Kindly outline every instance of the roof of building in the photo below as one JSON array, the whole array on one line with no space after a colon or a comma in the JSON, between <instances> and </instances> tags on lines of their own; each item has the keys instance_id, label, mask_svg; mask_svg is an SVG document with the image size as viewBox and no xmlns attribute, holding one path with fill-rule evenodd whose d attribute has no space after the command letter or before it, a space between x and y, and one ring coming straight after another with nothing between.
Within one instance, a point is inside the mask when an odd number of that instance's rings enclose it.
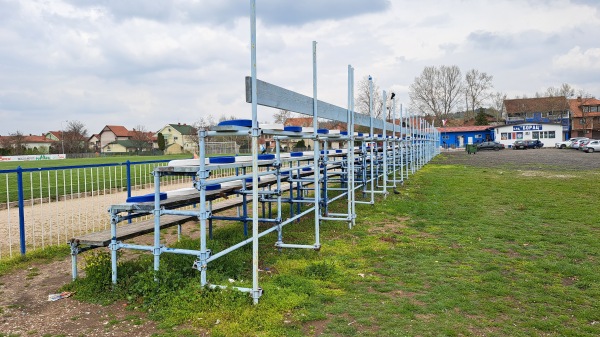
<instances>
[{"instance_id":1,"label":"roof of building","mask_svg":"<svg viewBox=\"0 0 600 337\"><path fill-rule=\"evenodd\" d=\"M593 98L583 98L579 97L575 99L569 99L570 110L571 110L573 117L578 117L580 118L584 116L583 107L586 106L600 106L600 100ZM586 112L585 115L591 117L600 116L600 112Z\"/></svg>"},{"instance_id":2,"label":"roof of building","mask_svg":"<svg viewBox=\"0 0 600 337\"><path fill-rule=\"evenodd\" d=\"M129 148L136 148L140 147L145 148L150 148L152 145L148 143L144 142L138 142L130 140L119 140L112 142L105 145L104 147L111 145L117 144L122 146L128 149Z\"/></svg>"},{"instance_id":3,"label":"roof of building","mask_svg":"<svg viewBox=\"0 0 600 337\"><path fill-rule=\"evenodd\" d=\"M55 142L54 141L45 137L44 135L30 135L24 137L24 142L27 143L46 143L50 144Z\"/></svg>"},{"instance_id":4,"label":"roof of building","mask_svg":"<svg viewBox=\"0 0 600 337\"><path fill-rule=\"evenodd\" d=\"M156 140L157 138L153 132L149 132L143 131L141 132L144 137L145 138L149 140ZM135 129L131 131L130 130L128 136L130 139L134 139L138 137L138 131L136 131ZM137 139L141 138L143 137L140 137Z\"/></svg>"},{"instance_id":5,"label":"roof of building","mask_svg":"<svg viewBox=\"0 0 600 337\"><path fill-rule=\"evenodd\" d=\"M438 132L466 132L483 131L488 130L493 128L495 126L488 125L485 125L481 126L468 126L448 127L437 127Z\"/></svg>"},{"instance_id":6,"label":"roof of building","mask_svg":"<svg viewBox=\"0 0 600 337\"><path fill-rule=\"evenodd\" d=\"M62 136L62 131L48 131L44 136L48 136L46 135L50 134L56 138L56 139L61 140ZM49 137L45 137L47 138Z\"/></svg>"},{"instance_id":7,"label":"roof of building","mask_svg":"<svg viewBox=\"0 0 600 337\"><path fill-rule=\"evenodd\" d=\"M552 111L563 111L568 109L568 103L565 96L558 96L556 97L525 98L523 99L510 99L504 100L504 104L507 114L511 115L519 113L547 112Z\"/></svg>"},{"instance_id":8,"label":"roof of building","mask_svg":"<svg viewBox=\"0 0 600 337\"><path fill-rule=\"evenodd\" d=\"M114 125L107 125L103 128L103 132L106 129L110 130L112 132L118 137L129 137L129 131L124 126Z\"/></svg>"},{"instance_id":9,"label":"roof of building","mask_svg":"<svg viewBox=\"0 0 600 337\"><path fill-rule=\"evenodd\" d=\"M289 118L285 121L284 125L287 126L295 126L312 127L313 125L313 117L295 117L293 118Z\"/></svg>"},{"instance_id":10,"label":"roof of building","mask_svg":"<svg viewBox=\"0 0 600 337\"><path fill-rule=\"evenodd\" d=\"M44 135L22 135L22 143L40 143L51 144L55 142L54 140L46 138ZM10 136L0 136L0 141L3 140L9 139L13 136L8 135Z\"/></svg>"},{"instance_id":11,"label":"roof of building","mask_svg":"<svg viewBox=\"0 0 600 337\"><path fill-rule=\"evenodd\" d=\"M193 126L185 124L178 123L176 124L169 124L169 125L183 135L192 135L196 133L197 131Z\"/></svg>"}]
</instances>

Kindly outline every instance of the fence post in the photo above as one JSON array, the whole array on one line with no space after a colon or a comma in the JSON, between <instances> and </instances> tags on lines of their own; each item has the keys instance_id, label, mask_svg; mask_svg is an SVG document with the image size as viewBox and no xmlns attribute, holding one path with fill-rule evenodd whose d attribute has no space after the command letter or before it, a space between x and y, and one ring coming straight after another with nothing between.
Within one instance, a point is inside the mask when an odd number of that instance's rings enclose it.
<instances>
[{"instance_id":1,"label":"fence post","mask_svg":"<svg viewBox=\"0 0 600 337\"><path fill-rule=\"evenodd\" d=\"M19 225L20 247L20 251L21 255L25 255L26 251L25 234L25 229L24 206L23 180L22 173L23 175L23 170L21 166L18 166L16 170L17 170L18 197L19 219Z\"/></svg>"},{"instance_id":2,"label":"fence post","mask_svg":"<svg viewBox=\"0 0 600 337\"><path fill-rule=\"evenodd\" d=\"M126 165L126 176L127 192L127 196L128 198L131 197L131 163L128 159L125 163Z\"/></svg>"}]
</instances>

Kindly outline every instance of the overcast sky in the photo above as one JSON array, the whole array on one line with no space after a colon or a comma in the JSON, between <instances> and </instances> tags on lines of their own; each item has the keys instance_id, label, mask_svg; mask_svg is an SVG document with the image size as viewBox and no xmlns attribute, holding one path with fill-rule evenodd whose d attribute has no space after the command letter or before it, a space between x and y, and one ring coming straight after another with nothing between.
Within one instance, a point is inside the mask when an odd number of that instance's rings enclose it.
<instances>
[{"instance_id":1,"label":"overcast sky","mask_svg":"<svg viewBox=\"0 0 600 337\"><path fill-rule=\"evenodd\" d=\"M224 115L251 119L251 106L245 102L244 77L250 74L250 44L249 1L233 0L0 0L0 136L17 131L36 134L59 129L68 121L77 120L85 123L89 134L98 133L104 125L122 125L130 129L140 125L153 132L169 123L192 123L210 114L216 119ZM347 101L347 65L354 66L356 80L371 74L381 88L394 91L404 105L408 105L408 87L426 66L457 65L464 72L473 68L493 76L494 91L506 92L509 98L525 94L530 96L549 87L566 83L600 97L600 1L595 0L304 0L257 0L258 30L257 44L258 78L312 96L312 40L318 41L319 99L344 107ZM271 121L274 110L260 108L259 121Z\"/></svg>"}]
</instances>

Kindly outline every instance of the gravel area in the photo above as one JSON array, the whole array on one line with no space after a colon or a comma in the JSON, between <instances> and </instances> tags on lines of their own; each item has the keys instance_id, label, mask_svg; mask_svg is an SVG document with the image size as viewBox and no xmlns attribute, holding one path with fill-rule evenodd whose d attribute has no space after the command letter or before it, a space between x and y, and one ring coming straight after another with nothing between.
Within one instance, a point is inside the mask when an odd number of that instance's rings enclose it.
<instances>
[{"instance_id":1,"label":"gravel area","mask_svg":"<svg viewBox=\"0 0 600 337\"><path fill-rule=\"evenodd\" d=\"M470 155L463 151L443 151L441 156L435 159L437 163L448 164L461 164L479 167L498 167L510 169L540 170L550 168L554 170L572 170L576 169L587 170L600 169L600 153L586 153L581 151L570 149L543 148L541 149L515 150L509 149L494 151L487 150L478 152Z\"/></svg>"}]
</instances>

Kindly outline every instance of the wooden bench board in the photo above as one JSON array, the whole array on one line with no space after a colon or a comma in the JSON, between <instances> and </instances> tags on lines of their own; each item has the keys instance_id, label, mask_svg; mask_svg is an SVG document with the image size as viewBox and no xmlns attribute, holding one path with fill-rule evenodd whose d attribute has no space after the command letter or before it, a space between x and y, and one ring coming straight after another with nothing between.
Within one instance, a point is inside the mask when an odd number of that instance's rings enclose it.
<instances>
[{"instance_id":1,"label":"wooden bench board","mask_svg":"<svg viewBox=\"0 0 600 337\"><path fill-rule=\"evenodd\" d=\"M117 240L121 241L142 235L150 233L154 231L154 218L117 227ZM80 244L92 246L108 246L112 238L110 229L106 230L90 233L75 238ZM196 216L168 215L162 215L160 218L160 230L190 221L194 221L198 220ZM212 209L213 213L224 211L243 204L242 197L236 197L218 203L214 203ZM247 196L248 201L252 200L252 196Z\"/></svg>"},{"instance_id":2,"label":"wooden bench board","mask_svg":"<svg viewBox=\"0 0 600 337\"><path fill-rule=\"evenodd\" d=\"M116 240L121 241L154 232L154 218L117 227L117 233ZM112 238L110 229L90 233L74 238L79 244L96 247L108 246ZM160 230L191 221L197 220L197 216L168 215L162 215L160 218ZM213 202L211 212L214 213L220 212L242 205L243 201L242 197L234 197L214 204ZM190 196L178 196L171 204L190 204L189 200L199 201L198 194L190 194ZM258 184L263 186L272 185L277 180L274 178L270 179L265 179ZM289 183L281 187L282 192L290 190ZM247 194L247 202L252 202L252 196ZM302 172L301 176L309 175L313 172ZM187 198L187 202L182 201Z\"/></svg>"}]
</instances>

